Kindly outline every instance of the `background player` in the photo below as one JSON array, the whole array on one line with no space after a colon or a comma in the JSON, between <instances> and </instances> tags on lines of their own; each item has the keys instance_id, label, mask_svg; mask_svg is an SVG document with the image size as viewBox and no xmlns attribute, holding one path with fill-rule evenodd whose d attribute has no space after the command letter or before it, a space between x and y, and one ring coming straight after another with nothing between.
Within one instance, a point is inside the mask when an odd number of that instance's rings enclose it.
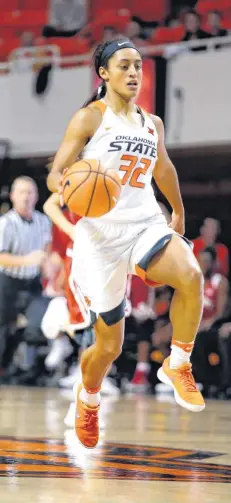
<instances>
[{"instance_id":1,"label":"background player","mask_svg":"<svg viewBox=\"0 0 231 503\"><path fill-rule=\"evenodd\" d=\"M68 333L70 337L74 337L79 346L78 359L80 358L82 351L92 344L94 340L94 332L91 327L90 312L78 287L71 274L71 269L73 249L74 227L71 216L68 220L67 212L63 212L60 206L60 202L58 194L52 194L44 204L44 210L47 215L60 231L59 236L64 233L70 241L66 241L66 252L63 258L64 262L64 290L65 298L63 295L55 298L51 301L45 314L42 321L42 329L44 334L49 340L58 338L63 331ZM109 394L115 396L119 395L119 390L108 377L104 377L102 385L102 392L105 396ZM75 410L74 412L75 402L71 403L67 414L64 420L67 427L74 427L75 421ZM72 381L72 386L80 383L82 378L80 369L78 364L73 375L69 376L69 381ZM63 236L61 241L65 243ZM54 357L49 359L53 361Z\"/></svg>"},{"instance_id":2,"label":"background player","mask_svg":"<svg viewBox=\"0 0 231 503\"><path fill-rule=\"evenodd\" d=\"M98 441L98 412L100 400L100 387L108 366L120 355L124 334L124 299L127 273L136 273L146 280L169 285L175 289L170 311L170 316L173 327L173 338L170 358L166 359L159 373L160 379L172 385L177 403L193 411L201 411L204 407L204 402L191 373L190 356L201 317L203 302L203 280L201 271L191 249L178 233L184 234L184 211L176 171L167 154L164 143L164 130L162 122L158 117L149 115L134 104L142 82L142 60L139 52L129 40L121 39L98 45L94 58L96 72L102 78L102 85L85 106L75 114L68 127L62 143L55 158L51 172L48 177L48 186L51 191L58 191L64 168L73 164L78 157L85 159L100 159L104 168L114 168L120 176L123 189L119 202L111 212L97 219L84 218L76 224L73 269L83 293L90 300L92 316L95 322L96 342L83 353L81 363L84 384L78 390L78 416L76 420L76 432L80 441L87 447L94 447ZM169 227L156 202L151 185L152 176L172 207L172 219Z\"/></svg>"}]
</instances>

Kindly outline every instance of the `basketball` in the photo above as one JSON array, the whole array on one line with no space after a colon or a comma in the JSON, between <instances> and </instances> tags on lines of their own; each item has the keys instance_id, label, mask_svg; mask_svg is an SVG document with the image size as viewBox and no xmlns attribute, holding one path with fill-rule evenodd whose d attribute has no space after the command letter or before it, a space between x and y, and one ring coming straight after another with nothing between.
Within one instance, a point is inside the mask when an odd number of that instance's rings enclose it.
<instances>
[{"instance_id":1,"label":"basketball","mask_svg":"<svg viewBox=\"0 0 231 503\"><path fill-rule=\"evenodd\" d=\"M113 209L119 199L121 191L121 184L120 179L116 172L112 169L104 169L99 160L91 159L78 161L65 172L62 182L63 198L65 203L71 211L80 216L93 217L99 217L107 213Z\"/></svg>"}]
</instances>

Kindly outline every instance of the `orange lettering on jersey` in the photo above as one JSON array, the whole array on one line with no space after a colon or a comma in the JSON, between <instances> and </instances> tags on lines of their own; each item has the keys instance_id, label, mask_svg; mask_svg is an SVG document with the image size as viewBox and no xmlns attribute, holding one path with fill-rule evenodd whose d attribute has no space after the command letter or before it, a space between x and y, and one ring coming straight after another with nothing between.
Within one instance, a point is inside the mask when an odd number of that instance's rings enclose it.
<instances>
[{"instance_id":1,"label":"orange lettering on jersey","mask_svg":"<svg viewBox=\"0 0 231 503\"><path fill-rule=\"evenodd\" d=\"M124 176L121 181L121 184L124 185L126 184L130 176L131 176L129 183L130 186L138 188L143 188L145 187L145 183L138 181L138 179L141 174L145 175L147 172L152 162L151 160L143 157L140 161L141 164L144 164L144 167L137 167L132 174L132 172L138 161L138 157L137 156L129 155L126 154L121 157L121 160L125 161L129 161L129 165L121 165L120 168L121 171L126 171L125 175Z\"/></svg>"},{"instance_id":2,"label":"orange lettering on jersey","mask_svg":"<svg viewBox=\"0 0 231 503\"><path fill-rule=\"evenodd\" d=\"M129 183L130 186L139 188L143 188L145 187L145 183L141 182L138 181L138 178L140 174L141 174L145 175L147 171L150 166L152 161L151 160L146 158L142 158L140 161L144 166L143 168L139 167L138 167L135 169L133 174Z\"/></svg>"},{"instance_id":3,"label":"orange lettering on jersey","mask_svg":"<svg viewBox=\"0 0 231 503\"><path fill-rule=\"evenodd\" d=\"M121 181L121 184L124 185L126 184L132 172L132 171L136 164L138 160L138 157L136 156L124 154L121 158L122 161L129 161L129 164L127 165L121 165L119 169L121 170L119 171L125 171L125 174Z\"/></svg>"}]
</instances>

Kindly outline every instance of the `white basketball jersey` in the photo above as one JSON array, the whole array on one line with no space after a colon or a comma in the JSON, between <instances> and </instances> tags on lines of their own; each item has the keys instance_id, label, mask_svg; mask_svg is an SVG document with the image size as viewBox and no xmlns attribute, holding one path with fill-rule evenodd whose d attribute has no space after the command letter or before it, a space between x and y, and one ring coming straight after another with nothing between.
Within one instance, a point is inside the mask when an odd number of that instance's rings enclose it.
<instances>
[{"instance_id":1,"label":"white basketball jersey","mask_svg":"<svg viewBox=\"0 0 231 503\"><path fill-rule=\"evenodd\" d=\"M151 184L152 174L157 158L157 151L158 135L154 124L149 115L143 112L145 124L141 125L141 115L135 114L140 120L140 124L131 124L123 114L115 114L110 107L101 100L93 104L99 107L103 115L102 121L97 131L83 150L81 154L81 159L99 159L105 169L111 168L115 170L121 179L122 187L120 198L115 207L107 214L96 219L105 222L132 222L141 221L152 217L157 214L161 213L159 206L155 198Z\"/></svg>"}]
</instances>

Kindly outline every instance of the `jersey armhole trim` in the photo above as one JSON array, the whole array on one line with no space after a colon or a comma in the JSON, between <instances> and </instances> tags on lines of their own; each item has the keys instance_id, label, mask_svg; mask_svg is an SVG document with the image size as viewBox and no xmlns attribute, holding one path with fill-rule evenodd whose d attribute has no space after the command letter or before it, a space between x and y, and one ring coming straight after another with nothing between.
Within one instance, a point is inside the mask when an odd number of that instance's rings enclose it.
<instances>
[{"instance_id":1,"label":"jersey armhole trim","mask_svg":"<svg viewBox=\"0 0 231 503\"><path fill-rule=\"evenodd\" d=\"M156 125L153 119L152 119L152 115L154 115L150 113L145 109L143 107L137 106L137 107L141 113L143 115L144 119L148 119L151 120L152 123L155 129L155 131L157 135L158 138L158 133Z\"/></svg>"},{"instance_id":2,"label":"jersey armhole trim","mask_svg":"<svg viewBox=\"0 0 231 503\"><path fill-rule=\"evenodd\" d=\"M96 107L100 112L102 116L103 117L107 107L107 105L100 100L98 100L93 102L88 106Z\"/></svg>"}]
</instances>

